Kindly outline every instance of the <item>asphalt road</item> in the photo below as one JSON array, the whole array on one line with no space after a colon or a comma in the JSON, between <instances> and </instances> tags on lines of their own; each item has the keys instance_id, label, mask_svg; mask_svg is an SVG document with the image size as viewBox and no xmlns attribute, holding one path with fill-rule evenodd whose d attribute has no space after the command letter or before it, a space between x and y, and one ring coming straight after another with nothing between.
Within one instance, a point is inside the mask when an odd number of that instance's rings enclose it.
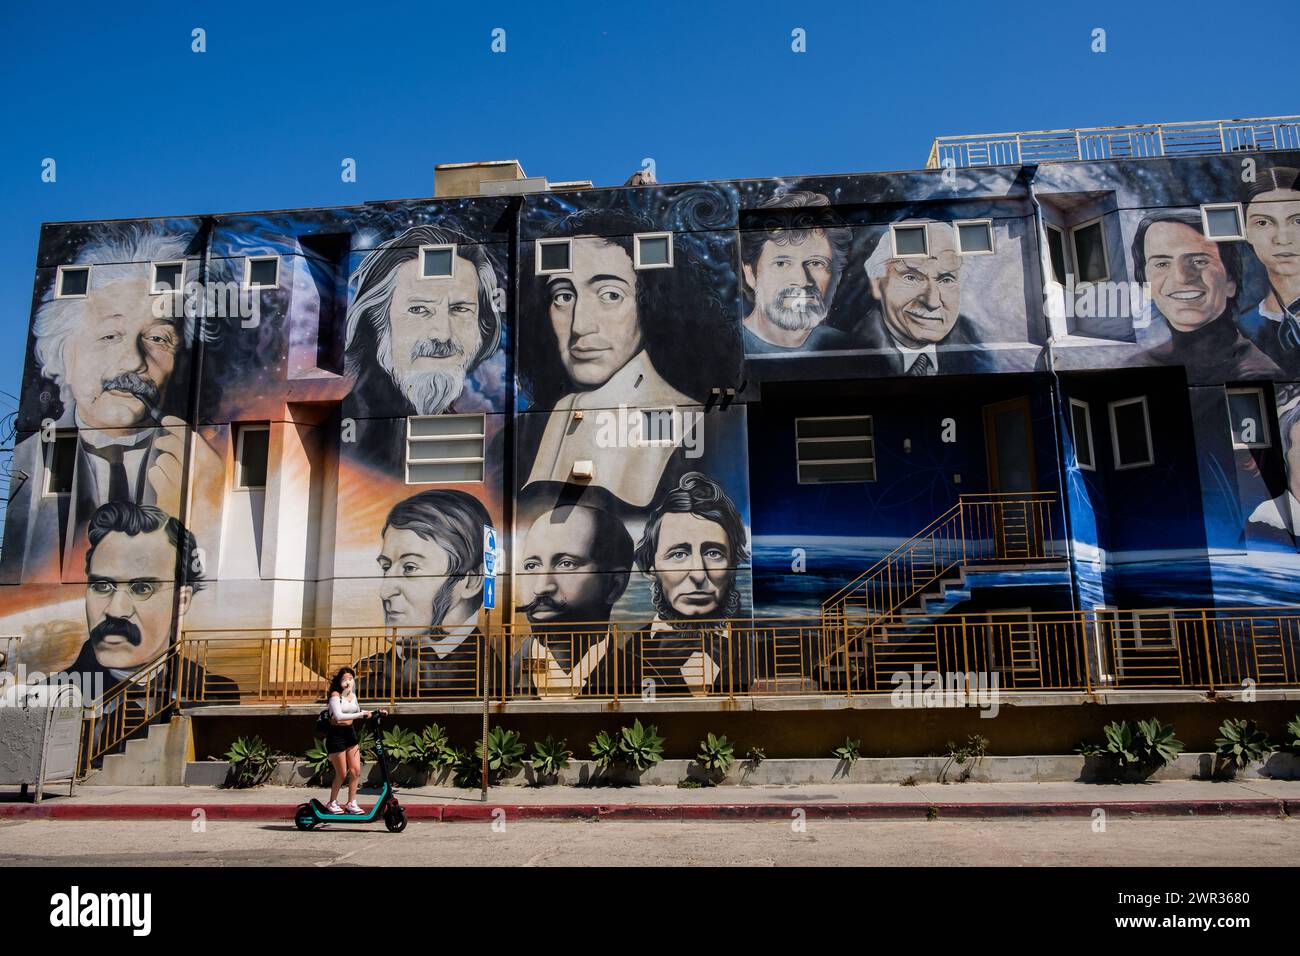
<instances>
[{"instance_id":1,"label":"asphalt road","mask_svg":"<svg viewBox=\"0 0 1300 956\"><path fill-rule=\"evenodd\" d=\"M411 823L403 834L390 834L380 826L299 833L290 825L228 821L192 822L146 822L0 821L0 868L49 864L76 866L359 866L521 866L586 865L671 866L694 865L765 866L798 865L849 866L1076 865L1205 866L1300 865L1300 821L1262 818L1122 819L1109 821L1101 833L1092 819L904 822L810 822L801 833L788 822L703 822L697 823L500 821L496 823Z\"/></svg>"}]
</instances>

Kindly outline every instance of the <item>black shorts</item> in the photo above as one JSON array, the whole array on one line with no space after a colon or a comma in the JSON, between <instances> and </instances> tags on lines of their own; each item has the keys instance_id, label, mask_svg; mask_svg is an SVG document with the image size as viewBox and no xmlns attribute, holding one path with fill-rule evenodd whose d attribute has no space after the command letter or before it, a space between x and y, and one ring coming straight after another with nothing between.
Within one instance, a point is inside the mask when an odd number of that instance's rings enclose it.
<instances>
[{"instance_id":1,"label":"black shorts","mask_svg":"<svg viewBox=\"0 0 1300 956\"><path fill-rule=\"evenodd\" d=\"M354 727L350 725L345 726L331 725L325 739L327 751L331 754L344 752L350 748L358 745L358 738Z\"/></svg>"}]
</instances>

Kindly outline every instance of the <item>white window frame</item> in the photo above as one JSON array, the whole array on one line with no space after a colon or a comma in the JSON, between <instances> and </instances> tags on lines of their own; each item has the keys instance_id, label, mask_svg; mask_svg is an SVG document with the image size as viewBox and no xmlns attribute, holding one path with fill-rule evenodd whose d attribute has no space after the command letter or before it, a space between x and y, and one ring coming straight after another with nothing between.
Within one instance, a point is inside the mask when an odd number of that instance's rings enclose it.
<instances>
[{"instance_id":1,"label":"white window frame","mask_svg":"<svg viewBox=\"0 0 1300 956\"><path fill-rule=\"evenodd\" d=\"M55 293L55 299L84 299L88 297L91 285L91 275L92 265L86 264L59 265L56 272ZM87 275L86 292L79 294L66 294L62 293L64 271L85 271Z\"/></svg>"},{"instance_id":2,"label":"white window frame","mask_svg":"<svg viewBox=\"0 0 1300 956\"><path fill-rule=\"evenodd\" d=\"M244 291L256 291L274 289L279 287L281 276L281 264L279 255L258 255L254 256L246 256L244 260L244 268L241 286ZM251 280L251 264L256 261L274 260L276 264L275 284L266 284L252 285Z\"/></svg>"},{"instance_id":3,"label":"white window frame","mask_svg":"<svg viewBox=\"0 0 1300 956\"><path fill-rule=\"evenodd\" d=\"M957 220L951 223L959 254L963 256L992 255L996 252L996 243L995 232L992 218ZM986 228L989 240L989 248L985 250L972 250L968 251L961 247L961 226L981 225Z\"/></svg>"},{"instance_id":4,"label":"white window frame","mask_svg":"<svg viewBox=\"0 0 1300 956\"><path fill-rule=\"evenodd\" d=\"M417 279L425 280L449 280L455 277L457 254L457 244L451 243L449 244L427 244L419 247ZM428 252L434 250L451 250L451 273L444 275L427 275L425 271L425 257Z\"/></svg>"},{"instance_id":5,"label":"white window frame","mask_svg":"<svg viewBox=\"0 0 1300 956\"><path fill-rule=\"evenodd\" d=\"M1201 204L1200 209L1202 224L1202 231L1205 238L1215 242L1245 240L1245 216L1243 207L1241 203L1213 203L1211 204ZM1217 236L1210 233L1208 217L1210 211L1229 209L1235 212L1238 229L1237 234L1228 236Z\"/></svg>"},{"instance_id":6,"label":"white window frame","mask_svg":"<svg viewBox=\"0 0 1300 956\"><path fill-rule=\"evenodd\" d=\"M482 483L486 476L485 457L487 441L486 428L486 415L482 413L420 416L408 416L406 420L406 433L403 451L404 459L404 482L409 485L448 485ZM417 464L439 463L444 464L457 464L476 463L480 465L478 479L455 479L443 481L413 481L410 476L412 461L410 455L412 443L429 442L441 442L470 439L482 442L483 454L476 456L467 456L420 460ZM411 425L413 421L436 419L476 419L480 427L477 433L455 433L432 435L413 436Z\"/></svg>"},{"instance_id":7,"label":"white window frame","mask_svg":"<svg viewBox=\"0 0 1300 956\"><path fill-rule=\"evenodd\" d=\"M641 427L639 445L646 447L674 447L678 442L676 431L678 421L675 406L655 406L638 409L641 416ZM672 435L671 439L652 439L647 437L646 418L650 413L664 413L668 413Z\"/></svg>"},{"instance_id":8,"label":"white window frame","mask_svg":"<svg viewBox=\"0 0 1300 956\"><path fill-rule=\"evenodd\" d=\"M1053 269L1052 280L1064 286L1067 277L1073 273L1073 264L1071 260L1072 250L1072 244L1066 228L1052 223L1044 222L1044 226L1048 233L1047 259L1049 267ZM1060 237L1062 252L1062 266L1064 274L1060 276L1055 276L1051 255L1050 232L1054 232Z\"/></svg>"},{"instance_id":9,"label":"white window frame","mask_svg":"<svg viewBox=\"0 0 1300 956\"><path fill-rule=\"evenodd\" d=\"M1074 269L1075 283L1076 288L1092 284L1096 282L1109 281L1111 273L1111 266L1108 245L1106 238L1104 216L1100 216L1071 227L1068 232L1069 238L1068 246L1071 259L1070 267ZM1080 258L1078 254L1076 239L1076 234L1093 225L1100 225L1101 245L1103 253L1104 273L1100 278L1085 280L1078 272Z\"/></svg>"},{"instance_id":10,"label":"white window frame","mask_svg":"<svg viewBox=\"0 0 1300 956\"><path fill-rule=\"evenodd\" d=\"M1153 608L1132 611L1129 616L1132 622L1133 650L1138 651L1165 650L1176 651L1178 638L1177 621L1174 608ZM1168 624L1167 636L1163 632L1160 637L1143 638L1143 619L1154 619L1152 623L1159 622Z\"/></svg>"},{"instance_id":11,"label":"white window frame","mask_svg":"<svg viewBox=\"0 0 1300 956\"><path fill-rule=\"evenodd\" d=\"M535 270L536 275L548 275L567 274L572 272L572 238L549 238L535 240L534 248ZM542 269L542 247L547 245L565 245L568 249L568 265L561 269Z\"/></svg>"},{"instance_id":12,"label":"white window frame","mask_svg":"<svg viewBox=\"0 0 1300 956\"><path fill-rule=\"evenodd\" d=\"M890 224L890 232L891 250L894 258L924 258L929 256L929 244L928 229L929 223L902 222ZM909 230L919 228L922 232L924 243L924 250L919 253L900 253L897 241L897 232L900 228Z\"/></svg>"},{"instance_id":13,"label":"white window frame","mask_svg":"<svg viewBox=\"0 0 1300 956\"><path fill-rule=\"evenodd\" d=\"M875 455L874 414L859 414L857 415L823 416L803 416L795 418L795 431L796 453L795 458L796 480L799 485L852 484L875 483L878 479L877 465L879 457ZM801 443L815 444L835 441L860 440L864 438L870 441L872 454L869 458L839 459L819 459L801 460L799 452ZM806 481L802 479L801 465L831 464L858 464L870 462L872 477L868 479L836 481ZM799 422L804 421L853 420L855 419L866 419L868 433L864 436L833 436L799 437Z\"/></svg>"},{"instance_id":14,"label":"white window frame","mask_svg":"<svg viewBox=\"0 0 1300 956\"><path fill-rule=\"evenodd\" d=\"M1033 609L1029 607L988 609L984 614L985 619L986 657L990 664L994 663L996 645L994 640L997 626L1007 628L1009 638L1014 635L1016 626L1022 626L1031 635L1032 663L1021 666L1016 666L1013 652L1010 660L996 662L1004 665L1013 674L1032 674L1041 672L1041 660L1039 652L1040 637L1038 624L1033 618ZM1024 618L1012 618L1011 615L1024 615Z\"/></svg>"},{"instance_id":15,"label":"white window frame","mask_svg":"<svg viewBox=\"0 0 1300 956\"><path fill-rule=\"evenodd\" d=\"M41 457L43 473L40 485L42 497L55 498L70 496L75 487L76 479L76 447L77 429L56 429L54 442L45 442L44 452ZM73 488L66 491L50 491L49 486L51 477L54 473L54 456L59 438L71 437L74 442Z\"/></svg>"},{"instance_id":16,"label":"white window frame","mask_svg":"<svg viewBox=\"0 0 1300 956\"><path fill-rule=\"evenodd\" d=\"M1113 466L1116 471L1147 467L1154 464L1154 445L1152 437L1148 402L1146 395L1114 401L1108 403L1108 412L1111 434L1113 456ZM1143 420L1145 428L1148 451L1148 460L1140 462L1121 464L1115 412L1117 408L1133 404L1140 404L1143 409Z\"/></svg>"},{"instance_id":17,"label":"white window frame","mask_svg":"<svg viewBox=\"0 0 1300 956\"><path fill-rule=\"evenodd\" d=\"M1079 407L1083 409L1086 429L1087 446L1089 453L1090 464L1086 464L1079 460L1078 451L1080 440L1075 428L1073 413L1070 420L1071 434L1074 442L1076 466L1082 470L1091 471L1096 471L1096 452L1092 428L1090 404L1080 399L1069 398L1070 408Z\"/></svg>"},{"instance_id":18,"label":"white window frame","mask_svg":"<svg viewBox=\"0 0 1300 956\"><path fill-rule=\"evenodd\" d=\"M270 446L269 423L258 423L254 422L245 424L241 423L236 425L236 455L234 464L233 483L233 490L241 492L265 492L267 487L265 481L269 479L270 473ZM244 482L244 445L246 435L252 432L267 432L267 452L266 473L263 485L251 486Z\"/></svg>"},{"instance_id":19,"label":"white window frame","mask_svg":"<svg viewBox=\"0 0 1300 956\"><path fill-rule=\"evenodd\" d=\"M657 232L637 233L633 235L634 245L634 269L639 270L666 268L673 268L674 263L673 238L673 232ZM666 263L656 263L646 264L641 261L641 241L647 239L662 239L667 239L667 246L668 254Z\"/></svg>"},{"instance_id":20,"label":"white window frame","mask_svg":"<svg viewBox=\"0 0 1300 956\"><path fill-rule=\"evenodd\" d=\"M174 294L183 291L185 280L185 271L187 263L183 258L178 260L167 260L151 261L150 266L150 280L149 295L155 295ZM157 274L159 266L180 266L180 281L178 287L169 289L159 289L158 284L158 278Z\"/></svg>"},{"instance_id":21,"label":"white window frame","mask_svg":"<svg viewBox=\"0 0 1300 956\"><path fill-rule=\"evenodd\" d=\"M1257 396L1260 413L1260 433L1263 439L1254 443L1240 443L1235 439L1236 423L1232 421L1231 400L1226 401L1228 411L1230 436L1233 436L1232 445L1233 449L1263 449L1272 447L1271 438L1266 412L1269 406L1263 389L1251 387L1230 387L1225 390L1227 396L1251 393Z\"/></svg>"}]
</instances>

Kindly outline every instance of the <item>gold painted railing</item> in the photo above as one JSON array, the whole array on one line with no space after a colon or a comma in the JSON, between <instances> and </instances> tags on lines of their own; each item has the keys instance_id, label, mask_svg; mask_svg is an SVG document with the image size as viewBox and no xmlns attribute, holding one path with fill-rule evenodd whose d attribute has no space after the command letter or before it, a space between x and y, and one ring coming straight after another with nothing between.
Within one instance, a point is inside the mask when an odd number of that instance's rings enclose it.
<instances>
[{"instance_id":1,"label":"gold painted railing","mask_svg":"<svg viewBox=\"0 0 1300 956\"><path fill-rule=\"evenodd\" d=\"M79 775L83 776L99 763L104 755L119 751L129 739L146 732L148 726L176 709L178 705L176 668L183 662L182 644L173 644L164 654L123 681L107 689L103 696L87 705L83 722L79 759Z\"/></svg>"},{"instance_id":2,"label":"gold painted railing","mask_svg":"<svg viewBox=\"0 0 1300 956\"><path fill-rule=\"evenodd\" d=\"M1300 607L1017 612L953 615L921 620L892 614L869 625L852 619L827 627L820 618L704 620L684 630L656 630L602 622L549 632L516 626L464 634L453 647L446 637L381 628L326 631L186 632L181 649L188 660L205 663L209 680L195 683L184 704L295 704L321 701L334 671L345 664L357 668L362 699L368 702L479 701L485 690L494 701L593 699L714 698L879 694L894 692L902 676L954 675L1009 691L1095 691L1107 689L1239 690L1249 680L1262 687L1300 686ZM235 682L239 692L204 697L206 690L230 685L210 677L216 672Z\"/></svg>"},{"instance_id":3,"label":"gold painted railing","mask_svg":"<svg viewBox=\"0 0 1300 956\"><path fill-rule=\"evenodd\" d=\"M962 568L1037 564L1064 560L1055 533L1055 494L1051 492L961 495L957 504L881 559L822 604L822 611L828 625L868 627L901 609Z\"/></svg>"}]
</instances>

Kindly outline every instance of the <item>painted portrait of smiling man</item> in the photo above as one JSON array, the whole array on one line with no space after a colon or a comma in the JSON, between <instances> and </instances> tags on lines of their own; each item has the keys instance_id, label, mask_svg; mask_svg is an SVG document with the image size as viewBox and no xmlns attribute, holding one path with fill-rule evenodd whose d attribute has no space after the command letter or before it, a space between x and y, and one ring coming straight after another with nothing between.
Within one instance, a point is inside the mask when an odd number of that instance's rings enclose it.
<instances>
[{"instance_id":1,"label":"painted portrait of smiling man","mask_svg":"<svg viewBox=\"0 0 1300 956\"><path fill-rule=\"evenodd\" d=\"M1280 368L1242 334L1237 324L1237 299L1243 284L1240 255L1234 242L1216 242L1205 237L1199 214L1191 212L1163 212L1143 218L1136 231L1132 249L1137 281L1149 283L1152 301L1167 323L1171 340L1141 353L1138 359L1154 365L1184 365L1190 383L1222 383L1244 378L1283 377Z\"/></svg>"}]
</instances>

